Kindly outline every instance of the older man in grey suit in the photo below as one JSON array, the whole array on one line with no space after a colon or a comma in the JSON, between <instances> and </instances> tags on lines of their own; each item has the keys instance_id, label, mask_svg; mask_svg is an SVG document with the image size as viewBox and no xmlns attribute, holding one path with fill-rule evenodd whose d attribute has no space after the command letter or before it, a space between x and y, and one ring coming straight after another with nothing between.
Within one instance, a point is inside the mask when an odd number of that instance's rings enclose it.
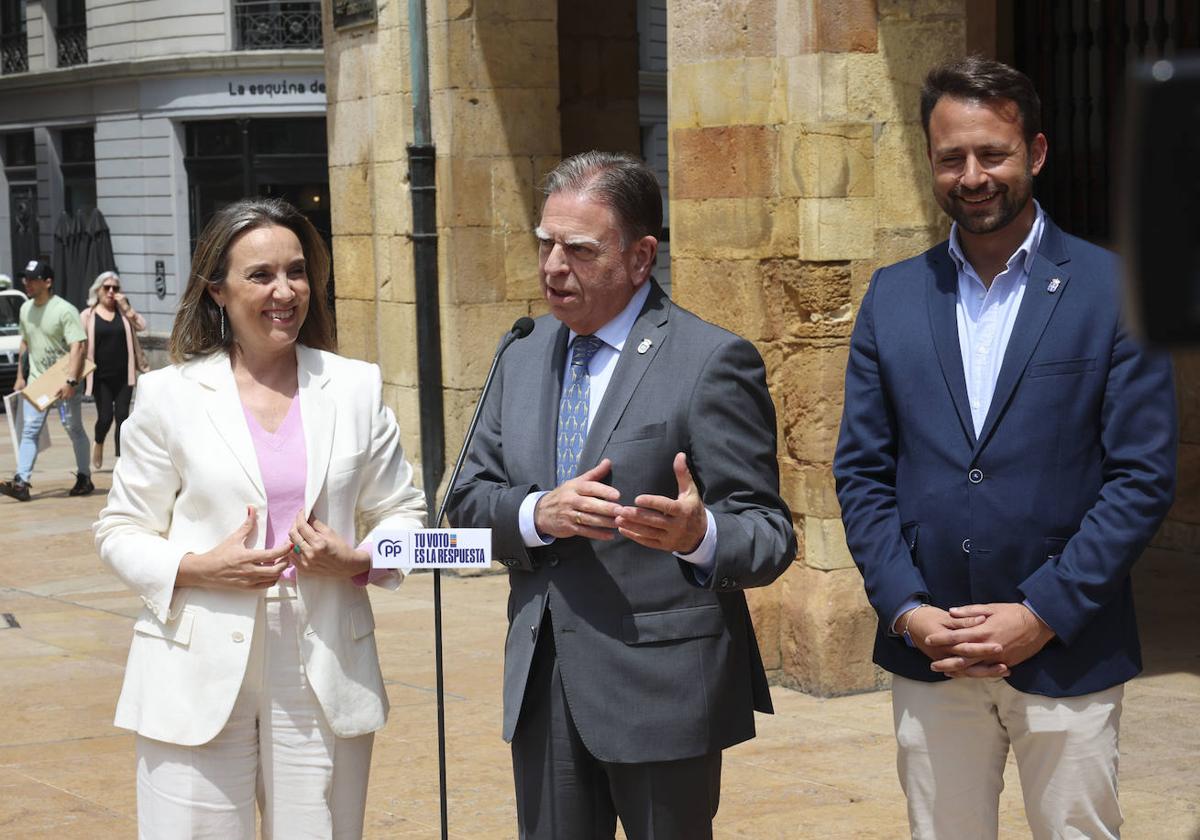
<instances>
[{"instance_id":1,"label":"older man in grey suit","mask_svg":"<svg viewBox=\"0 0 1200 840\"><path fill-rule=\"evenodd\" d=\"M796 549L790 514L778 493L775 418L761 357L750 343L673 305L650 276L662 228L659 184L646 165L628 156L591 152L565 160L549 175L538 237L541 286L552 313L537 320L534 332L507 352L485 408L478 437L449 507L455 525L492 527L495 554L511 573L504 685L504 737L511 742L521 838L613 838L617 817L631 838L709 838L718 803L722 749L754 736L753 710L772 711L764 672L742 589L772 583L793 559Z\"/></svg>"}]
</instances>

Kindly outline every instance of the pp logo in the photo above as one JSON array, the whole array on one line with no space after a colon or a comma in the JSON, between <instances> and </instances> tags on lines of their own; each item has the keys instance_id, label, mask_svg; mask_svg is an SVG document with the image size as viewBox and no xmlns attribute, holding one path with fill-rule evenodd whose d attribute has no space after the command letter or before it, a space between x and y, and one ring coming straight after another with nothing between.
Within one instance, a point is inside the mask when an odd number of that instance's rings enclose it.
<instances>
[{"instance_id":1,"label":"pp logo","mask_svg":"<svg viewBox=\"0 0 1200 840\"><path fill-rule=\"evenodd\" d=\"M377 547L377 552L380 557L387 558L400 558L403 551L403 541L399 540L391 540L385 539L380 541Z\"/></svg>"}]
</instances>

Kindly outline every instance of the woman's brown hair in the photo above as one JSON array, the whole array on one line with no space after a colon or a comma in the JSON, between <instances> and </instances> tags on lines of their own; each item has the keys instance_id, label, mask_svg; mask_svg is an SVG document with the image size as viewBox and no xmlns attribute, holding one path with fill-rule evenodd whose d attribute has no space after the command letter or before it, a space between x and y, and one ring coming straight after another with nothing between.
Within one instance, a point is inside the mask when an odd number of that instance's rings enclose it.
<instances>
[{"instance_id":1,"label":"woman's brown hair","mask_svg":"<svg viewBox=\"0 0 1200 840\"><path fill-rule=\"evenodd\" d=\"M177 311L169 342L170 360L178 363L196 356L207 355L221 349L230 350L235 342L228 324L222 339L220 309L209 293L209 288L225 282L229 266L229 253L235 240L246 231L271 226L287 228L297 236L304 254L310 292L308 313L298 333L298 341L306 346L336 352L333 324L326 293L331 267L330 254L324 242L309 220L293 206L282 199L255 198L239 200L218 210L204 228L196 244L190 277Z\"/></svg>"}]
</instances>

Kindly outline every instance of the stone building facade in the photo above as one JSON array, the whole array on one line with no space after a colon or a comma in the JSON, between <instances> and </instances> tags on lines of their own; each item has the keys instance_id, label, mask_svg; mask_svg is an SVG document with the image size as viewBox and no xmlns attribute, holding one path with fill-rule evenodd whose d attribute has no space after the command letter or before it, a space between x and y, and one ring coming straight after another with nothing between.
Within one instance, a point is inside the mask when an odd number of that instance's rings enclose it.
<instances>
[{"instance_id":1,"label":"stone building facade","mask_svg":"<svg viewBox=\"0 0 1200 840\"><path fill-rule=\"evenodd\" d=\"M672 296L682 305L753 340L764 355L779 416L783 489L794 514L802 551L796 563L774 586L748 592L766 664L781 683L822 695L874 689L887 681L869 660L875 620L844 542L831 472L850 332L859 302L874 269L918 253L946 236L949 226L931 197L917 95L924 74L936 60L975 51L994 54L1005 30L995 3L954 0L669 0L666 4L667 108L665 128L640 127L642 139L665 131L669 147L669 199ZM419 451L418 393L424 386L444 389L446 460L452 462L499 335L519 316L542 314L533 229L540 209L539 180L565 154L587 145L638 152L636 50L628 27L646 24L643 3L551 3L545 0L427 0L433 135L436 148L443 377L440 384L416 381L415 313L406 146L413 136L408 21L404 4L379 2L374 23L338 29L325 8L331 178L339 331L344 352L380 362L410 452ZM1200 369L1181 358L1185 468L1200 474ZM1164 539L1183 551L1200 549L1200 488L1188 477Z\"/></svg>"}]
</instances>

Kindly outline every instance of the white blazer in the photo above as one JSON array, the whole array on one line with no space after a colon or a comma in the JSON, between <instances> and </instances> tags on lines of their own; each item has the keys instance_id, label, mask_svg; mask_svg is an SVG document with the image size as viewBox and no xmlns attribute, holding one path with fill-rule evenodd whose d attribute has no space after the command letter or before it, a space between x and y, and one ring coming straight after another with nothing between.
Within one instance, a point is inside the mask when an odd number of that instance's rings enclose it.
<instances>
[{"instance_id":1,"label":"white blazer","mask_svg":"<svg viewBox=\"0 0 1200 840\"><path fill-rule=\"evenodd\" d=\"M141 376L135 408L122 430L122 450L107 503L93 529L100 557L146 604L137 620L114 724L153 739L183 745L205 744L224 728L243 680L262 591L173 586L184 554L205 552L223 541L244 521L248 504L258 510L259 526L250 534L254 547L264 548L267 501L255 451L227 354L218 353ZM305 515L314 514L352 544L356 544L356 516L363 529L423 527L424 495L412 485L412 469L404 456L394 415L382 402L382 380L378 366L298 345L299 391L307 458ZM384 726L388 704L377 657L372 610L366 591L349 580L299 574L297 578L299 643L308 679L334 733L350 738ZM397 573L380 583L394 590L402 580Z\"/></svg>"}]
</instances>

